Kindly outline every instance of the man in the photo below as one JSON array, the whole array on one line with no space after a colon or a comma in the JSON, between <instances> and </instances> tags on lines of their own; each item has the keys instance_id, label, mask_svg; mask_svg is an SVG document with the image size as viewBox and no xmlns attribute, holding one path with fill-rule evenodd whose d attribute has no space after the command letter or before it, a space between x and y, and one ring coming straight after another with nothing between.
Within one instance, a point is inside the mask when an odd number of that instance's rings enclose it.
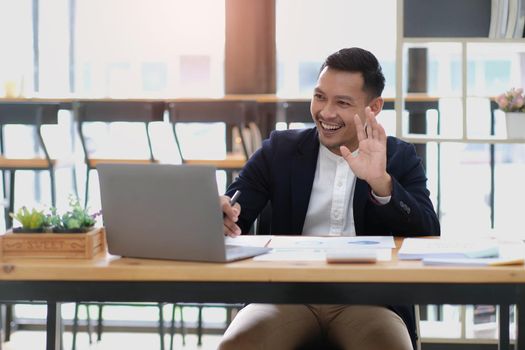
<instances>
[{"instance_id":1,"label":"man","mask_svg":"<svg viewBox=\"0 0 525 350\"><path fill-rule=\"evenodd\" d=\"M358 235L396 235L400 236L439 235L440 226L429 197L424 170L413 146L393 137L387 137L383 128L376 119L383 106L381 95L384 85L384 77L377 59L368 51L357 48L348 48L330 55L322 65L310 107L315 128L298 131L276 131L251 158L221 200L224 217L224 234L234 236L246 232L269 200L272 207L272 234L349 236ZM342 349L357 350L411 350L416 340L412 306L315 305L272 305L250 304L239 313L224 335L220 349L296 349L320 339ZM237 190L242 190L242 195L233 207L229 205L229 197Z\"/></svg>"}]
</instances>

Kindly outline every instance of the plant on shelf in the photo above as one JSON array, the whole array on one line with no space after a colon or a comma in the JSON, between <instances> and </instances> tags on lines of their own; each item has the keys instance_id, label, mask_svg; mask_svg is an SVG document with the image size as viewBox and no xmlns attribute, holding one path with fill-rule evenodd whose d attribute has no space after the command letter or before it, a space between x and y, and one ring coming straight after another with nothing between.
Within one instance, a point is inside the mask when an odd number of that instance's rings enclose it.
<instances>
[{"instance_id":1,"label":"plant on shelf","mask_svg":"<svg viewBox=\"0 0 525 350\"><path fill-rule=\"evenodd\" d=\"M51 208L51 213L48 217L48 220L53 229L53 232L58 233L62 232L83 233L90 231L94 226L96 222L96 217L101 214L99 212L92 215L88 214L87 210L80 205L79 200L72 197L70 197L69 202L70 210L61 215L57 213L57 208Z\"/></svg>"},{"instance_id":2,"label":"plant on shelf","mask_svg":"<svg viewBox=\"0 0 525 350\"><path fill-rule=\"evenodd\" d=\"M512 139L518 139L522 140L525 139L525 97L523 88L513 88L508 91L496 97L496 101L499 107L505 114L505 118L507 133L507 138Z\"/></svg>"},{"instance_id":3,"label":"plant on shelf","mask_svg":"<svg viewBox=\"0 0 525 350\"><path fill-rule=\"evenodd\" d=\"M44 214L43 210L37 210L33 207L30 211L27 207L23 206L15 213L9 213L10 216L21 224L23 226L19 227L13 228L13 232L20 233L33 233L44 232L50 226L49 220L49 216Z\"/></svg>"},{"instance_id":4,"label":"plant on shelf","mask_svg":"<svg viewBox=\"0 0 525 350\"><path fill-rule=\"evenodd\" d=\"M525 112L525 99L524 92L523 88L512 88L504 93L496 97L496 101L500 109L505 112Z\"/></svg>"}]
</instances>

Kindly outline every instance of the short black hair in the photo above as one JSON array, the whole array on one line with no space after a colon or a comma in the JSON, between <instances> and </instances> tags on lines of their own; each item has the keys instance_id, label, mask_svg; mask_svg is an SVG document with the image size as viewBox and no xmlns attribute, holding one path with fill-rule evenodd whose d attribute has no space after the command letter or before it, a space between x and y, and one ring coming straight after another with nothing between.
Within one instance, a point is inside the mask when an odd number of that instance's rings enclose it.
<instances>
[{"instance_id":1,"label":"short black hair","mask_svg":"<svg viewBox=\"0 0 525 350\"><path fill-rule=\"evenodd\" d=\"M326 67L337 70L351 72L361 72L364 81L363 90L373 98L381 96L383 90L385 85L385 79L380 65L376 57L370 51L355 47L350 48L344 48L328 56L321 66L320 74Z\"/></svg>"}]
</instances>

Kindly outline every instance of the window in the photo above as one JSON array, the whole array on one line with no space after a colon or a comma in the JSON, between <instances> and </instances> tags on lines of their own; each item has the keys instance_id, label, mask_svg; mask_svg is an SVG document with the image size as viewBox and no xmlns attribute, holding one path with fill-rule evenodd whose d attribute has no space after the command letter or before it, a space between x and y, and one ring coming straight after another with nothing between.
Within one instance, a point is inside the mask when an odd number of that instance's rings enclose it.
<instances>
[{"instance_id":1,"label":"window","mask_svg":"<svg viewBox=\"0 0 525 350\"><path fill-rule=\"evenodd\" d=\"M224 1L210 0L186 1L178 0L174 1L168 0L136 1L132 4L123 0L106 1L102 0L77 0L76 5L75 50L75 91L83 96L102 97L169 97L192 96L223 96L223 81L225 9Z\"/></svg>"},{"instance_id":2,"label":"window","mask_svg":"<svg viewBox=\"0 0 525 350\"><path fill-rule=\"evenodd\" d=\"M22 0L20 1L4 1L0 2L0 44L2 48L2 55L0 61L0 96L15 97L27 95L27 92L33 90L33 33L32 2L29 0Z\"/></svg>"},{"instance_id":3,"label":"window","mask_svg":"<svg viewBox=\"0 0 525 350\"><path fill-rule=\"evenodd\" d=\"M396 1L384 0L359 1L355 0L333 0L321 2L313 0L276 0L276 34L277 56L277 94L286 97L309 97L316 81L319 68L326 57L330 54L342 48L358 46L368 50L377 56L384 70L386 81L384 96L393 96L395 92L396 15ZM373 21L368 14L373 13ZM376 27L381 25L381 31Z\"/></svg>"}]
</instances>

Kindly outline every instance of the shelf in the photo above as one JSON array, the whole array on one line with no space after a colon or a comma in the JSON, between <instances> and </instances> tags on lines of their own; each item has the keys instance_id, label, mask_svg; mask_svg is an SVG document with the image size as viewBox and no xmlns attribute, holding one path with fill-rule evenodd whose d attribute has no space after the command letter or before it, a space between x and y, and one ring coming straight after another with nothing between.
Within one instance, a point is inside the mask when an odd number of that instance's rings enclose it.
<instances>
[{"instance_id":1,"label":"shelf","mask_svg":"<svg viewBox=\"0 0 525 350\"><path fill-rule=\"evenodd\" d=\"M490 108L494 109L494 96L472 96L478 95L477 91L469 91L468 79L469 69L470 58L479 56L485 57L487 48L502 55L506 55L508 51L519 52L521 56L513 59L512 65L525 67L524 59L525 55L525 38L491 38L483 36L483 32L478 31L477 36L446 36L440 37L422 36L426 33L414 31L406 33L412 36L404 36L405 30L405 2L409 2L413 6L420 6L407 0L398 0L397 13L398 22L396 30L397 34L396 57L396 94L395 103L389 103L396 110L396 127L395 136L412 143L443 142L499 144L510 144L525 143L525 139L509 139L501 136L469 137L468 132L471 121L469 115L472 107L470 99L474 97L489 98ZM418 99L407 98L407 85L407 49L420 46L432 49L434 45L438 55L443 55L441 46L445 44L451 44L450 51L454 54L442 60L450 63L455 59L457 64L454 78L460 82L459 90L451 90L452 86L446 86L441 91L454 91L459 94L453 98L458 99L457 106L458 129L462 130L460 135L453 133L446 133L450 135L457 135L452 137L436 135L406 134L405 108L409 102L434 102L437 106L441 97L432 96L431 101L422 93ZM445 4L436 0L432 4L439 6L440 12ZM446 67L444 74L453 74L452 68ZM459 35L468 35L467 32L458 31ZM454 2L449 2L447 6L456 6ZM421 6L421 10L427 9ZM485 74L482 70L480 74Z\"/></svg>"},{"instance_id":2,"label":"shelf","mask_svg":"<svg viewBox=\"0 0 525 350\"><path fill-rule=\"evenodd\" d=\"M408 134L410 135L404 135L400 138L403 140L410 143L419 144L430 142L447 143L472 143L495 144L510 144L525 143L525 139L510 139L498 137L474 138L455 138L436 136Z\"/></svg>"}]
</instances>

